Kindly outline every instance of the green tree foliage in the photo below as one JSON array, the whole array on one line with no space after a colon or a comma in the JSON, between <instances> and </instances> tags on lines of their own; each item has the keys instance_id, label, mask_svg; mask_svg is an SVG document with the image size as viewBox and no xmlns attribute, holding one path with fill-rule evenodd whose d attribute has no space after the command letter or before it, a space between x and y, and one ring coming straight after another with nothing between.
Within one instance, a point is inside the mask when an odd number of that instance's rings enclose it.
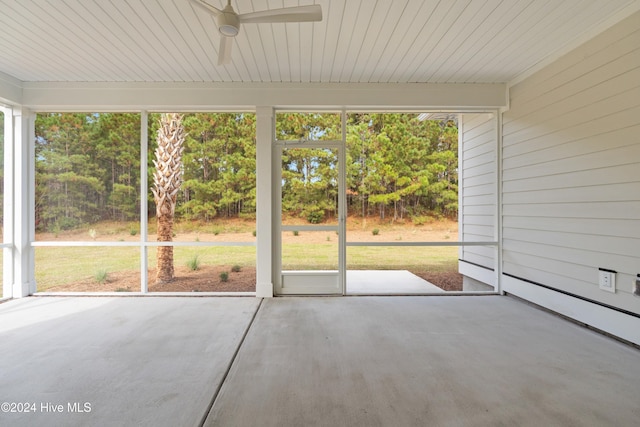
<instances>
[{"instance_id":1,"label":"green tree foliage","mask_svg":"<svg viewBox=\"0 0 640 427\"><path fill-rule=\"evenodd\" d=\"M36 222L39 230L67 229L103 220L128 221L137 219L142 199L153 216L153 200L150 193L140 197L140 115L124 113L48 113L38 115L36 123ZM427 215L454 217L457 213L458 187L457 164L458 138L456 122L450 121L418 121L416 114L382 114L361 113L348 115L346 148L347 202L349 215L367 216L374 215L391 220ZM177 219L209 222L221 217L255 217L256 163L255 115L242 113L198 113L185 115L183 121L187 135L183 156L184 182L178 196ZM288 215L303 218L314 224L337 216L338 178L335 149L311 149L302 143L290 146L283 151L282 166L283 211ZM276 138L280 140L341 140L340 114L278 113L276 121ZM149 117L148 165L151 174L158 118L154 113Z\"/></svg>"},{"instance_id":2,"label":"green tree foliage","mask_svg":"<svg viewBox=\"0 0 640 427\"><path fill-rule=\"evenodd\" d=\"M282 201L283 211L290 215L305 218L312 223L318 223L325 219L326 215L333 216L337 215L338 181L337 159L335 150L306 148L302 146L284 149L282 160ZM340 115L335 113L319 114L315 113L305 114L286 113L278 115L276 123L276 136L281 140L313 141L324 140L341 140L341 122Z\"/></svg>"},{"instance_id":3,"label":"green tree foliage","mask_svg":"<svg viewBox=\"0 0 640 427\"><path fill-rule=\"evenodd\" d=\"M36 122L35 156L36 160L36 226L40 230L68 229L102 220L124 220L136 217L139 191L139 159L140 148L139 137L140 117L135 114L91 114L81 113L71 114L49 113L38 115Z\"/></svg>"},{"instance_id":4,"label":"green tree foliage","mask_svg":"<svg viewBox=\"0 0 640 427\"><path fill-rule=\"evenodd\" d=\"M393 219L402 219L406 215L419 215L433 213L440 215L454 216L457 212L457 128L454 122L420 121L413 114L354 114L349 116L347 131L347 192L350 211L365 216L376 213L382 218L392 214Z\"/></svg>"},{"instance_id":5,"label":"green tree foliage","mask_svg":"<svg viewBox=\"0 0 640 427\"><path fill-rule=\"evenodd\" d=\"M140 181L139 177L140 165L140 119L138 115L124 114L103 114L99 118L95 131L94 139L96 146L96 160L105 171L102 177L102 181L105 187L107 198L108 218L124 221L137 218L139 210L138 203L140 199Z\"/></svg>"},{"instance_id":6,"label":"green tree foliage","mask_svg":"<svg viewBox=\"0 0 640 427\"><path fill-rule=\"evenodd\" d=\"M212 221L216 216L225 217L236 217L241 216L250 217L255 215L256 179L255 116L251 114L235 113L221 113L219 114L188 114L184 116L183 122L187 135L183 156L184 172L184 182L178 200L177 213L179 217L190 220Z\"/></svg>"}]
</instances>

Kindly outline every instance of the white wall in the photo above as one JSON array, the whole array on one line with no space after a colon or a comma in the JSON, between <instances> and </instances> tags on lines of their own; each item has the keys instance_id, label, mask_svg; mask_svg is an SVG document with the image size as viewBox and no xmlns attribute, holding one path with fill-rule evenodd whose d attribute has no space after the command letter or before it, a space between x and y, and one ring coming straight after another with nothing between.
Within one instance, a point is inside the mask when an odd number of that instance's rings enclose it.
<instances>
[{"instance_id":1,"label":"white wall","mask_svg":"<svg viewBox=\"0 0 640 427\"><path fill-rule=\"evenodd\" d=\"M496 190L496 170L497 166L496 147L496 127L494 114L486 113L484 114L460 114L459 126L460 144L459 167L461 180L459 184L460 202L459 235L462 242L478 241L495 242ZM489 246L468 246L460 248L460 259L492 270L495 266L494 256L496 248Z\"/></svg>"},{"instance_id":2,"label":"white wall","mask_svg":"<svg viewBox=\"0 0 640 427\"><path fill-rule=\"evenodd\" d=\"M489 113L467 113L459 115L459 234L461 242L497 242L496 228L497 180L497 136L496 115ZM459 252L459 272L465 276L463 283L463 291L492 291L497 288L496 259L496 246L461 246Z\"/></svg>"},{"instance_id":3,"label":"white wall","mask_svg":"<svg viewBox=\"0 0 640 427\"><path fill-rule=\"evenodd\" d=\"M640 329L640 320L632 315L640 313L640 298L632 295L632 281L640 270L640 13L636 13L510 89L510 109L503 114L503 195L503 273L509 277L503 289L531 299L541 293L555 299L554 309L583 321L587 318L580 311L599 310L604 305L616 308ZM598 267L617 270L617 290L615 294L599 290L598 283ZM615 327L601 315L601 321L589 319L597 327L618 334ZM640 331L622 338L640 341ZM586 300L586 308L575 309ZM581 297L578 305L574 296Z\"/></svg>"}]
</instances>

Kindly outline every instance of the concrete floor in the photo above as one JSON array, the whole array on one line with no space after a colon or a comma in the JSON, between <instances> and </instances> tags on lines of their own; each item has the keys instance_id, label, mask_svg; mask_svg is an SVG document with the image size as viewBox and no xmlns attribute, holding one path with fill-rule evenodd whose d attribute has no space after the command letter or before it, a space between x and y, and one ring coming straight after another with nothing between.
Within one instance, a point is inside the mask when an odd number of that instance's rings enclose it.
<instances>
[{"instance_id":1,"label":"concrete floor","mask_svg":"<svg viewBox=\"0 0 640 427\"><path fill-rule=\"evenodd\" d=\"M0 425L18 426L302 426L313 425L340 426L633 426L640 420L640 351L506 296L458 297L292 297L261 300L254 298L117 297L29 298L0 304L0 402L35 403L35 413L0 413Z\"/></svg>"}]
</instances>

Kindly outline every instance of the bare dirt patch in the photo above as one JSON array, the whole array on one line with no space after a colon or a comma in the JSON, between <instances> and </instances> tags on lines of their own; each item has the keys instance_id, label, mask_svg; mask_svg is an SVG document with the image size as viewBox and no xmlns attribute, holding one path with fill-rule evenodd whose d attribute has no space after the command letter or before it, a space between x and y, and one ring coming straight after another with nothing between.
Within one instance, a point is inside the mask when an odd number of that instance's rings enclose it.
<instances>
[{"instance_id":1,"label":"bare dirt patch","mask_svg":"<svg viewBox=\"0 0 640 427\"><path fill-rule=\"evenodd\" d=\"M446 291L462 291L463 289L462 283L463 279L461 274L455 271L430 272L414 272L413 273L440 288Z\"/></svg>"},{"instance_id":2,"label":"bare dirt patch","mask_svg":"<svg viewBox=\"0 0 640 427\"><path fill-rule=\"evenodd\" d=\"M150 269L148 273L149 281L148 291L153 292L255 292L256 276L255 268L251 267L242 268L239 272L233 272L231 266L203 266L194 271L182 266L175 266L175 279L169 283L155 284L156 269ZM55 292L140 292L140 274L136 272L115 272L109 274L107 280L103 283L98 283L94 280L84 280L55 287ZM225 271L228 275L227 281L223 281L220 276Z\"/></svg>"},{"instance_id":3,"label":"bare dirt patch","mask_svg":"<svg viewBox=\"0 0 640 427\"><path fill-rule=\"evenodd\" d=\"M252 267L246 267L237 272L232 271L231 266L204 266L196 271L190 271L186 268L182 267L176 270L176 277L171 283L157 284L150 284L149 290L151 292L255 292L256 282L256 270ZM226 272L228 276L227 282L222 280L220 275ZM155 271L149 273L152 282L155 275Z\"/></svg>"},{"instance_id":4,"label":"bare dirt patch","mask_svg":"<svg viewBox=\"0 0 640 427\"><path fill-rule=\"evenodd\" d=\"M245 267L239 272L232 272L230 266L204 266L196 271L191 271L185 267L176 267L176 278L170 283L154 284L155 268L149 271L150 284L148 291L153 292L255 292L256 282L256 272L254 267ZM109 274L108 280L104 283L98 283L93 280L86 280L55 287L55 292L136 292L140 290L140 274L131 272L118 272ZM446 291L462 291L462 275L454 271L436 272L415 271L415 274ZM225 282L219 277L222 272L228 272L228 280Z\"/></svg>"}]
</instances>

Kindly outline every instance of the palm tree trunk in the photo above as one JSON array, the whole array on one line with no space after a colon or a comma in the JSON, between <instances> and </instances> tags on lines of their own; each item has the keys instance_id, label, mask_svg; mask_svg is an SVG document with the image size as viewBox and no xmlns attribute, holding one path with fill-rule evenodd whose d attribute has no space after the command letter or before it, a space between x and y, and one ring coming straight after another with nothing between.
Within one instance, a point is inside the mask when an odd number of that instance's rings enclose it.
<instances>
[{"instance_id":1,"label":"palm tree trunk","mask_svg":"<svg viewBox=\"0 0 640 427\"><path fill-rule=\"evenodd\" d=\"M160 126L158 133L154 164L156 168L154 175L154 185L152 189L156 206L157 230L157 242L171 242L173 238L173 226L176 202L182 181L182 155L185 136L182 124L182 116L175 113L161 115ZM173 246L158 246L157 251L157 264L156 283L164 283L172 281L175 275L173 257Z\"/></svg>"},{"instance_id":2,"label":"palm tree trunk","mask_svg":"<svg viewBox=\"0 0 640 427\"><path fill-rule=\"evenodd\" d=\"M173 246L159 246L157 249L157 261L156 284L171 282L175 276L173 257ZM157 241L162 242L168 242L172 241L173 233L173 217L169 215L162 215L157 217Z\"/></svg>"}]
</instances>

